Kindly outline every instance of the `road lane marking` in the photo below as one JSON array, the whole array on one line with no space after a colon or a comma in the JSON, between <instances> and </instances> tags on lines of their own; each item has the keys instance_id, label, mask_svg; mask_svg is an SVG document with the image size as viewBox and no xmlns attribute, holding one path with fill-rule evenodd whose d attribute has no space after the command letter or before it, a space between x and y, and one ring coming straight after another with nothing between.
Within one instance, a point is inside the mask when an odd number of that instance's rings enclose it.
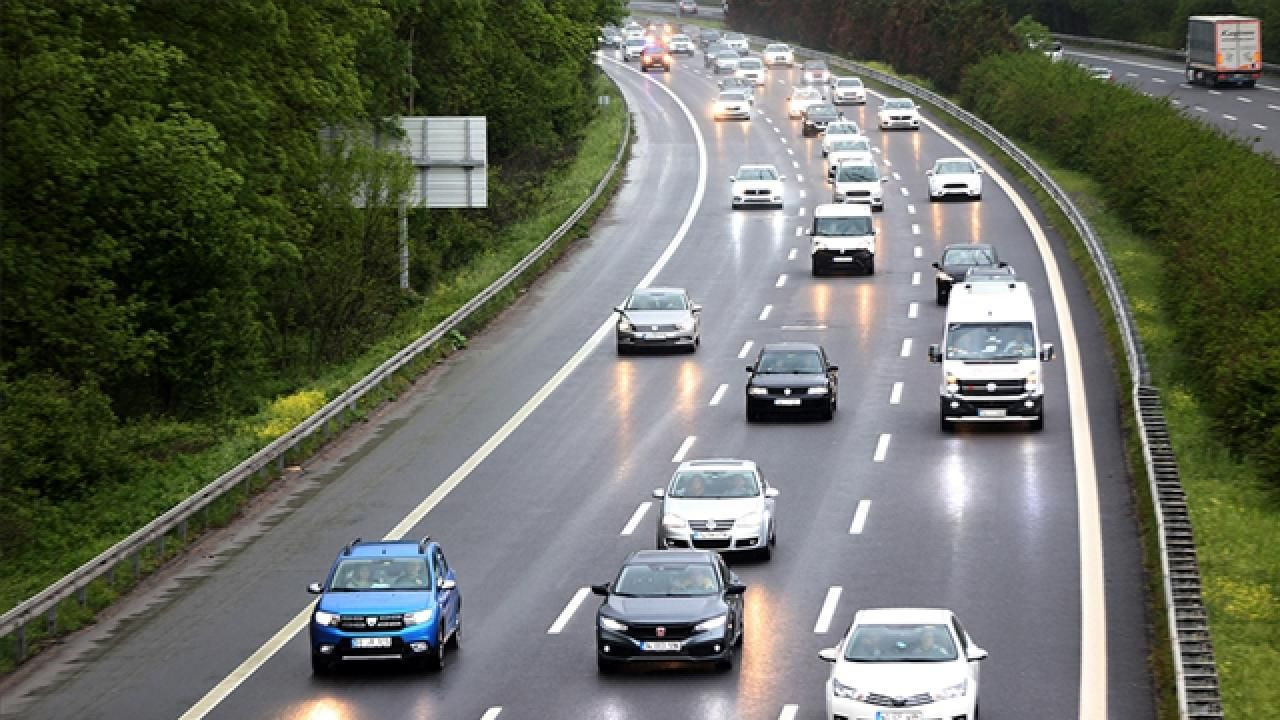
<instances>
[{"instance_id":1,"label":"road lane marking","mask_svg":"<svg viewBox=\"0 0 1280 720\"><path fill-rule=\"evenodd\" d=\"M743 343L743 345L737 357L740 359L746 358L751 349L753 345L753 341L749 340Z\"/></svg>"},{"instance_id":2,"label":"road lane marking","mask_svg":"<svg viewBox=\"0 0 1280 720\"><path fill-rule=\"evenodd\" d=\"M901 176L900 175L897 171L893 171L891 174L892 176L895 181L899 181L901 180Z\"/></svg>"},{"instance_id":3,"label":"road lane marking","mask_svg":"<svg viewBox=\"0 0 1280 720\"><path fill-rule=\"evenodd\" d=\"M1167 82L1165 79L1156 77L1152 77L1151 80L1155 83L1160 83L1162 84Z\"/></svg>"},{"instance_id":4,"label":"road lane marking","mask_svg":"<svg viewBox=\"0 0 1280 720\"><path fill-rule=\"evenodd\" d=\"M911 224L911 231L913 235L919 235L921 231L920 230L920 226L917 224Z\"/></svg>"},{"instance_id":5,"label":"road lane marking","mask_svg":"<svg viewBox=\"0 0 1280 720\"><path fill-rule=\"evenodd\" d=\"M889 403L892 405L896 405L900 404L904 386L903 382L899 381L894 383L891 392Z\"/></svg>"},{"instance_id":6,"label":"road lane marking","mask_svg":"<svg viewBox=\"0 0 1280 720\"><path fill-rule=\"evenodd\" d=\"M882 152L880 147L873 147L872 150L874 153L879 154Z\"/></svg>"},{"instance_id":7,"label":"road lane marking","mask_svg":"<svg viewBox=\"0 0 1280 720\"><path fill-rule=\"evenodd\" d=\"M784 274L780 274L775 284L775 288L782 288L786 284L787 278L787 274L783 273Z\"/></svg>"},{"instance_id":8,"label":"road lane marking","mask_svg":"<svg viewBox=\"0 0 1280 720\"><path fill-rule=\"evenodd\" d=\"M728 383L721 383L710 400L709 405L714 406L718 406L723 398L728 389Z\"/></svg>"},{"instance_id":9,"label":"road lane marking","mask_svg":"<svg viewBox=\"0 0 1280 720\"><path fill-rule=\"evenodd\" d=\"M852 535L862 534L867 518L871 504L871 500L863 499L857 505L849 531Z\"/></svg>"},{"instance_id":10,"label":"road lane marking","mask_svg":"<svg viewBox=\"0 0 1280 720\"><path fill-rule=\"evenodd\" d=\"M794 247L789 250L788 256L788 260L795 260L799 249ZM797 233L797 235L801 235L803 233Z\"/></svg>"},{"instance_id":11,"label":"road lane marking","mask_svg":"<svg viewBox=\"0 0 1280 720\"><path fill-rule=\"evenodd\" d=\"M1222 95L1221 91L1211 89L1207 92L1212 95Z\"/></svg>"},{"instance_id":12,"label":"road lane marking","mask_svg":"<svg viewBox=\"0 0 1280 720\"><path fill-rule=\"evenodd\" d=\"M1230 121L1236 121L1239 119L1235 116L1230 114L1223 113L1222 117Z\"/></svg>"},{"instance_id":13,"label":"road lane marking","mask_svg":"<svg viewBox=\"0 0 1280 720\"><path fill-rule=\"evenodd\" d=\"M828 326L824 324L818 324L814 325L783 325L780 329L784 331L819 331L828 329Z\"/></svg>"},{"instance_id":14,"label":"road lane marking","mask_svg":"<svg viewBox=\"0 0 1280 720\"><path fill-rule=\"evenodd\" d=\"M891 438L890 434L885 433L880 435L877 444L873 457L873 462L881 463L885 461L890 443Z\"/></svg>"},{"instance_id":15,"label":"road lane marking","mask_svg":"<svg viewBox=\"0 0 1280 720\"><path fill-rule=\"evenodd\" d=\"M913 272L912 277L912 285L916 286L920 285L921 281L921 273L917 271L918 272Z\"/></svg>"},{"instance_id":16,"label":"road lane marking","mask_svg":"<svg viewBox=\"0 0 1280 720\"><path fill-rule=\"evenodd\" d=\"M763 308L758 318L761 321L767 320L774 306L770 304L766 304Z\"/></svg>"},{"instance_id":17,"label":"road lane marking","mask_svg":"<svg viewBox=\"0 0 1280 720\"><path fill-rule=\"evenodd\" d=\"M787 151L788 155L794 155L794 150L790 148L787 148Z\"/></svg>"},{"instance_id":18,"label":"road lane marking","mask_svg":"<svg viewBox=\"0 0 1280 720\"><path fill-rule=\"evenodd\" d=\"M904 338L901 349L900 357L909 357L911 352L913 342L913 338Z\"/></svg>"},{"instance_id":19,"label":"road lane marking","mask_svg":"<svg viewBox=\"0 0 1280 720\"><path fill-rule=\"evenodd\" d=\"M789 143L788 142L787 138L783 137L781 138L780 138L782 143L785 144Z\"/></svg>"},{"instance_id":20,"label":"road lane marking","mask_svg":"<svg viewBox=\"0 0 1280 720\"><path fill-rule=\"evenodd\" d=\"M1268 126L1261 124L1257 123L1253 123L1252 126L1256 129L1264 131L1268 130Z\"/></svg>"},{"instance_id":21,"label":"road lane marking","mask_svg":"<svg viewBox=\"0 0 1280 720\"><path fill-rule=\"evenodd\" d=\"M799 191L799 197L803 199L807 197L807 192L804 188Z\"/></svg>"},{"instance_id":22,"label":"road lane marking","mask_svg":"<svg viewBox=\"0 0 1280 720\"><path fill-rule=\"evenodd\" d=\"M887 167L892 166L892 163L890 159L886 157L883 161L885 166Z\"/></svg>"},{"instance_id":23,"label":"road lane marking","mask_svg":"<svg viewBox=\"0 0 1280 720\"><path fill-rule=\"evenodd\" d=\"M766 122L770 124L773 124L773 120L771 118L767 117L765 117Z\"/></svg>"},{"instance_id":24,"label":"road lane marking","mask_svg":"<svg viewBox=\"0 0 1280 720\"><path fill-rule=\"evenodd\" d=\"M910 302L908 309L908 315L907 313L909 319L916 319L918 316L919 306L919 302Z\"/></svg>"},{"instance_id":25,"label":"road lane marking","mask_svg":"<svg viewBox=\"0 0 1280 720\"><path fill-rule=\"evenodd\" d=\"M793 169L799 169L800 165L801 164L797 161L793 160L792 162L793 166Z\"/></svg>"},{"instance_id":26,"label":"road lane marking","mask_svg":"<svg viewBox=\"0 0 1280 720\"><path fill-rule=\"evenodd\" d=\"M547 631L548 634L557 635L561 633L567 625L573 615L591 591L590 587L581 587L575 593L563 610Z\"/></svg>"},{"instance_id":27,"label":"road lane marking","mask_svg":"<svg viewBox=\"0 0 1280 720\"><path fill-rule=\"evenodd\" d=\"M500 715L502 708L498 706L488 708L481 718L481 720L495 720Z\"/></svg>"},{"instance_id":28,"label":"road lane marking","mask_svg":"<svg viewBox=\"0 0 1280 720\"><path fill-rule=\"evenodd\" d=\"M802 174L797 174L797 181L800 182L804 182L804 178Z\"/></svg>"},{"instance_id":29,"label":"road lane marking","mask_svg":"<svg viewBox=\"0 0 1280 720\"><path fill-rule=\"evenodd\" d=\"M922 258L922 246L915 246L913 249L913 256L916 258Z\"/></svg>"},{"instance_id":30,"label":"road lane marking","mask_svg":"<svg viewBox=\"0 0 1280 720\"><path fill-rule=\"evenodd\" d=\"M821 634L828 632L840 597L842 592L842 586L832 586L828 590L816 622L814 628L814 633Z\"/></svg>"},{"instance_id":31,"label":"road lane marking","mask_svg":"<svg viewBox=\"0 0 1280 720\"><path fill-rule=\"evenodd\" d=\"M1193 109L1199 112L1206 113L1208 112L1207 108L1204 107L1199 105L1194 105Z\"/></svg>"},{"instance_id":32,"label":"road lane marking","mask_svg":"<svg viewBox=\"0 0 1280 720\"><path fill-rule=\"evenodd\" d=\"M1275 111L1280 111L1280 105L1271 104L1267 104L1268 109Z\"/></svg>"},{"instance_id":33,"label":"road lane marking","mask_svg":"<svg viewBox=\"0 0 1280 720\"><path fill-rule=\"evenodd\" d=\"M783 706L777 720L793 720L796 718L798 711L798 705L794 704L787 704Z\"/></svg>"},{"instance_id":34,"label":"road lane marking","mask_svg":"<svg viewBox=\"0 0 1280 720\"><path fill-rule=\"evenodd\" d=\"M909 196L909 192L908 188L904 187L900 188L901 193L904 197Z\"/></svg>"},{"instance_id":35,"label":"road lane marking","mask_svg":"<svg viewBox=\"0 0 1280 720\"><path fill-rule=\"evenodd\" d=\"M908 204L907 207L908 214L912 214L912 215L916 214L916 209L914 205L912 204Z\"/></svg>"},{"instance_id":36,"label":"road lane marking","mask_svg":"<svg viewBox=\"0 0 1280 720\"><path fill-rule=\"evenodd\" d=\"M1127 77L1138 77L1139 73L1130 71L1125 73Z\"/></svg>"},{"instance_id":37,"label":"road lane marking","mask_svg":"<svg viewBox=\"0 0 1280 720\"><path fill-rule=\"evenodd\" d=\"M804 229L801 225L796 228L795 235L797 237L799 237L803 235Z\"/></svg>"},{"instance_id":38,"label":"road lane marking","mask_svg":"<svg viewBox=\"0 0 1280 720\"><path fill-rule=\"evenodd\" d=\"M673 456L671 460L674 463L679 463L683 462L688 452L696 441L696 436L691 435L686 437L675 454Z\"/></svg>"},{"instance_id":39,"label":"road lane marking","mask_svg":"<svg viewBox=\"0 0 1280 720\"><path fill-rule=\"evenodd\" d=\"M648 501L641 503L620 533L623 536L631 536L634 532L645 515L652 505L652 502Z\"/></svg>"},{"instance_id":40,"label":"road lane marking","mask_svg":"<svg viewBox=\"0 0 1280 720\"><path fill-rule=\"evenodd\" d=\"M1245 97L1241 96L1237 96L1236 99L1241 102L1246 103L1252 103L1253 101L1252 99Z\"/></svg>"}]
</instances>

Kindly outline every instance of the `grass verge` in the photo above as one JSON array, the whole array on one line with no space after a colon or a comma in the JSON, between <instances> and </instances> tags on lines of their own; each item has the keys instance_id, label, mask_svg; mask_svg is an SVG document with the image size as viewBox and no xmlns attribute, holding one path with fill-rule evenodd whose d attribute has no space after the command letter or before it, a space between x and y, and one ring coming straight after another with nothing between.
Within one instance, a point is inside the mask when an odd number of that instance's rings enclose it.
<instances>
[{"instance_id":1,"label":"grass verge","mask_svg":"<svg viewBox=\"0 0 1280 720\"><path fill-rule=\"evenodd\" d=\"M129 483L108 487L73 504L40 510L39 533L32 541L8 554L0 565L0 608L11 609L160 515L266 444L259 431L275 419L267 412L214 427L183 428L186 435L218 434L224 438L205 451L161 464ZM548 179L548 199L537 216L506 229L504 242L432 292L430 298L400 321L395 332L353 361L333 368L301 391L319 392L326 399L336 396L396 352L422 335L499 277L550 235L591 193L616 156L626 125L626 106L618 88L600 72L595 93L612 97L588 126L574 161ZM231 522L251 497L278 479L279 470L253 477L240 491L227 494L183 527L156 542L75 597L63 601L51 615L26 626L24 656L33 656L41 647L91 621L96 614L129 590L144 576L178 554L203 532ZM360 422L375 406L395 398L420 374L450 353L466 345L466 334L476 331L507 306L572 243L583 236L614 195L623 175L620 169L588 211L557 244L515 282L476 312L459 328L376 391L347 422ZM0 673L10 672L18 663L18 637L11 635L0 639ZM320 437L285 459L284 466L302 461L324 445Z\"/></svg>"}]
</instances>

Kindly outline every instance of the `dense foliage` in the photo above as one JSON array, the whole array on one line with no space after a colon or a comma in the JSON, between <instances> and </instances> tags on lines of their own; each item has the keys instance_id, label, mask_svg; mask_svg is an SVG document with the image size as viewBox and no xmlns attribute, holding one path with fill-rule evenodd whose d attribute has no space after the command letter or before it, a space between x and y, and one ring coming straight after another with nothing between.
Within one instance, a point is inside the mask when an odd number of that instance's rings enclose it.
<instances>
[{"instance_id":1,"label":"dense foliage","mask_svg":"<svg viewBox=\"0 0 1280 720\"><path fill-rule=\"evenodd\" d=\"M951 91L958 86L963 68L985 56L1015 48L1017 42L1001 3L994 0L738 0L731 5L731 24L737 29L861 59L876 59L891 63L899 72L929 77L940 90Z\"/></svg>"},{"instance_id":2,"label":"dense foliage","mask_svg":"<svg viewBox=\"0 0 1280 720\"><path fill-rule=\"evenodd\" d=\"M164 0L8 0L0 5L0 433L1 502L57 502L127 475L144 461L175 450L154 447L154 434L132 430L155 420L215 419L253 412L331 364L352 357L379 339L421 297L398 289L397 207L411 177L403 160L350 139L393 127L386 119L400 114L489 116L490 210L411 212L411 285L424 292L502 241L502 228L537 207L541 177L570 157L594 107L592 57L598 25L621 14L620 0L225 0L195 3ZM365 209L350 206L357 193L373 199Z\"/></svg>"},{"instance_id":3,"label":"dense foliage","mask_svg":"<svg viewBox=\"0 0 1280 720\"><path fill-rule=\"evenodd\" d=\"M1232 448L1254 455L1272 479L1280 480L1280 301L1274 269L1280 265L1280 167L1273 156L1256 153L1247 145L1210 126L1189 121L1165 100L1142 96L1121 86L1093 81L1085 72L1068 64L1056 64L1023 54L990 58L967 70L961 93L962 103L1009 135L1050 152L1056 161L1094 177L1106 191L1109 206L1149 243L1150 251L1163 259L1166 295L1177 313L1173 318L1190 372L1187 380L1215 416L1224 439Z\"/></svg>"}]
</instances>

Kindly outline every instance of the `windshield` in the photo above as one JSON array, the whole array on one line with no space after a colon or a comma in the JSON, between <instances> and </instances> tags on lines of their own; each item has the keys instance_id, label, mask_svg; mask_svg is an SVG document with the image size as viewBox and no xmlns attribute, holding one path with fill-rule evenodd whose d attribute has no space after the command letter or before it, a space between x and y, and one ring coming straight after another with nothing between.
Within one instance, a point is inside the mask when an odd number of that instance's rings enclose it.
<instances>
[{"instance_id":1,"label":"windshield","mask_svg":"<svg viewBox=\"0 0 1280 720\"><path fill-rule=\"evenodd\" d=\"M850 134L857 135L859 130L857 124L846 122L832 123L827 130L827 135L846 134Z\"/></svg>"},{"instance_id":2,"label":"windshield","mask_svg":"<svg viewBox=\"0 0 1280 720\"><path fill-rule=\"evenodd\" d=\"M873 182L879 179L878 172L874 166L866 165L841 165L838 169L836 180L839 182Z\"/></svg>"},{"instance_id":3,"label":"windshield","mask_svg":"<svg viewBox=\"0 0 1280 720\"><path fill-rule=\"evenodd\" d=\"M672 480L668 496L674 498L746 498L759 496L759 484L753 472L738 470L698 470L677 473Z\"/></svg>"},{"instance_id":4,"label":"windshield","mask_svg":"<svg viewBox=\"0 0 1280 720\"><path fill-rule=\"evenodd\" d=\"M974 174L974 167L969 161L952 161L950 162L939 162L935 170L935 174Z\"/></svg>"},{"instance_id":5,"label":"windshield","mask_svg":"<svg viewBox=\"0 0 1280 720\"><path fill-rule=\"evenodd\" d=\"M858 152L871 153L870 146L868 140L849 140L845 141L837 141L832 144L832 152Z\"/></svg>"},{"instance_id":6,"label":"windshield","mask_svg":"<svg viewBox=\"0 0 1280 720\"><path fill-rule=\"evenodd\" d=\"M858 88L863 86L862 81L858 78L842 78L837 83L837 87L847 87Z\"/></svg>"},{"instance_id":7,"label":"windshield","mask_svg":"<svg viewBox=\"0 0 1280 720\"><path fill-rule=\"evenodd\" d=\"M911 100L889 100L885 103L885 107L889 109L912 109L914 106Z\"/></svg>"},{"instance_id":8,"label":"windshield","mask_svg":"<svg viewBox=\"0 0 1280 720\"><path fill-rule=\"evenodd\" d=\"M756 59L744 59L739 62L739 67L743 69L759 69L763 66L760 61Z\"/></svg>"},{"instance_id":9,"label":"windshield","mask_svg":"<svg viewBox=\"0 0 1280 720\"><path fill-rule=\"evenodd\" d=\"M736 61L738 59L738 55L734 51L730 50L725 50L718 53L717 59L725 60L726 59L732 59Z\"/></svg>"},{"instance_id":10,"label":"windshield","mask_svg":"<svg viewBox=\"0 0 1280 720\"><path fill-rule=\"evenodd\" d=\"M740 92L721 92L718 99L722 102L730 102L739 103L746 102L745 95Z\"/></svg>"},{"instance_id":11,"label":"windshield","mask_svg":"<svg viewBox=\"0 0 1280 720\"><path fill-rule=\"evenodd\" d=\"M873 233L873 224L870 217L826 217L814 219L814 234L821 236L865 236Z\"/></svg>"},{"instance_id":12,"label":"windshield","mask_svg":"<svg viewBox=\"0 0 1280 720\"><path fill-rule=\"evenodd\" d=\"M993 253L989 248L978 246L950 248L945 251L940 265L947 266L996 265L996 260Z\"/></svg>"},{"instance_id":13,"label":"windshield","mask_svg":"<svg viewBox=\"0 0 1280 720\"><path fill-rule=\"evenodd\" d=\"M818 352L809 350L796 350L794 351L772 351L764 353L757 364L756 372L762 374L820 374L824 372L821 358Z\"/></svg>"},{"instance_id":14,"label":"windshield","mask_svg":"<svg viewBox=\"0 0 1280 720\"><path fill-rule=\"evenodd\" d=\"M718 593L719 585L713 568L706 564L677 564L673 563L651 564L628 564L621 571L612 591L616 595L645 597L700 596Z\"/></svg>"},{"instance_id":15,"label":"windshield","mask_svg":"<svg viewBox=\"0 0 1280 720\"><path fill-rule=\"evenodd\" d=\"M942 662L958 659L954 641L946 626L939 624L918 625L861 625L856 628L848 642L844 656L846 660L857 662Z\"/></svg>"},{"instance_id":16,"label":"windshield","mask_svg":"<svg viewBox=\"0 0 1280 720\"><path fill-rule=\"evenodd\" d=\"M627 46L632 47L641 47L646 44L644 38L638 38L634 37L630 38L626 41Z\"/></svg>"},{"instance_id":17,"label":"windshield","mask_svg":"<svg viewBox=\"0 0 1280 720\"><path fill-rule=\"evenodd\" d=\"M685 297L681 293L673 292L647 292L633 294L624 308L630 310L682 310L686 309Z\"/></svg>"},{"instance_id":18,"label":"windshield","mask_svg":"<svg viewBox=\"0 0 1280 720\"><path fill-rule=\"evenodd\" d=\"M772 167L747 167L738 169L737 180L773 180L777 179L777 173Z\"/></svg>"},{"instance_id":19,"label":"windshield","mask_svg":"<svg viewBox=\"0 0 1280 720\"><path fill-rule=\"evenodd\" d=\"M789 46L781 44L771 44L765 47L765 52L785 52L789 51Z\"/></svg>"},{"instance_id":20,"label":"windshield","mask_svg":"<svg viewBox=\"0 0 1280 720\"><path fill-rule=\"evenodd\" d=\"M832 106L826 105L813 105L808 108L807 112L810 118L828 118L837 117L838 115Z\"/></svg>"},{"instance_id":21,"label":"windshield","mask_svg":"<svg viewBox=\"0 0 1280 720\"><path fill-rule=\"evenodd\" d=\"M1036 358L1034 333L1030 322L989 324L983 323L953 323L948 325L946 335L946 358L961 360L1015 360Z\"/></svg>"},{"instance_id":22,"label":"windshield","mask_svg":"<svg viewBox=\"0 0 1280 720\"><path fill-rule=\"evenodd\" d=\"M824 63L820 62L810 62L805 64L805 71L824 71L827 69Z\"/></svg>"},{"instance_id":23,"label":"windshield","mask_svg":"<svg viewBox=\"0 0 1280 720\"><path fill-rule=\"evenodd\" d=\"M428 573L425 558L408 558L402 559L380 558L374 559L362 558L342 559L334 573L329 590L341 592L379 590L411 590L428 588Z\"/></svg>"}]
</instances>

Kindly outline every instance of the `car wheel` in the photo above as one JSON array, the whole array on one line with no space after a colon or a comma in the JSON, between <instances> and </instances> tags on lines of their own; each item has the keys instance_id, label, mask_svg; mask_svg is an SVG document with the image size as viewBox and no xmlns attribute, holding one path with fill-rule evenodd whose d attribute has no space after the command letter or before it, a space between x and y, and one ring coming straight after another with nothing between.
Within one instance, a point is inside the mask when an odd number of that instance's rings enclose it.
<instances>
[{"instance_id":1,"label":"car wheel","mask_svg":"<svg viewBox=\"0 0 1280 720\"><path fill-rule=\"evenodd\" d=\"M936 290L935 297L936 304L940 306L945 306L948 302L948 293L939 288Z\"/></svg>"},{"instance_id":2,"label":"car wheel","mask_svg":"<svg viewBox=\"0 0 1280 720\"><path fill-rule=\"evenodd\" d=\"M434 671L442 671L445 665L446 649L446 641L443 628L440 628L433 651L424 659L424 663L427 669Z\"/></svg>"},{"instance_id":3,"label":"car wheel","mask_svg":"<svg viewBox=\"0 0 1280 720\"><path fill-rule=\"evenodd\" d=\"M449 638L448 645L455 651L460 649L462 630L462 618L460 608L456 618L455 627L453 633Z\"/></svg>"},{"instance_id":4,"label":"car wheel","mask_svg":"<svg viewBox=\"0 0 1280 720\"><path fill-rule=\"evenodd\" d=\"M333 667L333 661L327 657L313 653L311 656L311 663L313 674L317 676L325 676L331 674Z\"/></svg>"},{"instance_id":5,"label":"car wheel","mask_svg":"<svg viewBox=\"0 0 1280 720\"><path fill-rule=\"evenodd\" d=\"M940 430L944 433L952 433L954 430L954 425L947 420L946 416L940 414L939 420L940 426Z\"/></svg>"},{"instance_id":6,"label":"car wheel","mask_svg":"<svg viewBox=\"0 0 1280 720\"><path fill-rule=\"evenodd\" d=\"M1042 431L1044 427L1044 422L1043 407L1040 415L1029 422L1029 428L1033 431Z\"/></svg>"},{"instance_id":7,"label":"car wheel","mask_svg":"<svg viewBox=\"0 0 1280 720\"><path fill-rule=\"evenodd\" d=\"M867 268L867 275L875 275L875 264L874 257L868 261Z\"/></svg>"},{"instance_id":8,"label":"car wheel","mask_svg":"<svg viewBox=\"0 0 1280 720\"><path fill-rule=\"evenodd\" d=\"M598 656L597 659L597 666L600 674L613 674L617 669L617 662Z\"/></svg>"}]
</instances>

